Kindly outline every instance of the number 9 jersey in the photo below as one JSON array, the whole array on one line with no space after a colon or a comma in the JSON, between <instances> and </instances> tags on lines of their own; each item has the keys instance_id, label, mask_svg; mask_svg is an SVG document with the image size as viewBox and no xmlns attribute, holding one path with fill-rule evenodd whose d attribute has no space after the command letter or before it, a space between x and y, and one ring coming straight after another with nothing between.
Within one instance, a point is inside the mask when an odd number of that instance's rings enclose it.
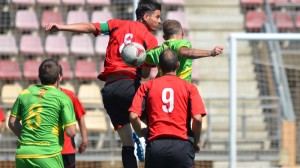
<instances>
[{"instance_id":1,"label":"number 9 jersey","mask_svg":"<svg viewBox=\"0 0 300 168\"><path fill-rule=\"evenodd\" d=\"M192 84L178 77L171 75L164 75L164 76L145 82L141 85L136 93L129 111L135 113L141 117L144 112L146 115L148 124L149 132L148 141L150 141L161 138L171 138L187 140L193 137L191 129L191 118L198 114L205 116L206 114L202 99L196 87Z\"/></svg>"},{"instance_id":2,"label":"number 9 jersey","mask_svg":"<svg viewBox=\"0 0 300 168\"><path fill-rule=\"evenodd\" d=\"M58 89L52 86L39 85L35 85L21 92L13 106L11 114L13 116L20 119L22 122L22 130L17 151L16 152L16 158L45 158L52 157L61 153L63 142L63 128L71 125L76 124L75 114L72 103L69 97L62 92Z\"/></svg>"}]
</instances>

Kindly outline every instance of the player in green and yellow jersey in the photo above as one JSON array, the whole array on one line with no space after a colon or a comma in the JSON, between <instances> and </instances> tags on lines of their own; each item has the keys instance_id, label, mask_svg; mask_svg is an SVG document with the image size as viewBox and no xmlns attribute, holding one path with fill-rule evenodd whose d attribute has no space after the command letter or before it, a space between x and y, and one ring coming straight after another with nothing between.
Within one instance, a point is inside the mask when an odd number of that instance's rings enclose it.
<instances>
[{"instance_id":1,"label":"player in green and yellow jersey","mask_svg":"<svg viewBox=\"0 0 300 168\"><path fill-rule=\"evenodd\" d=\"M56 88L60 77L60 68L58 62L53 59L47 59L42 62L39 68L39 78L41 82L41 85L32 86L21 92L13 106L9 120L9 126L18 138L18 147L16 151L16 167L19 168L31 167L50 168L63 168L63 164L61 154L63 143L64 129L69 137L74 137L76 133L76 122L75 115L72 103L69 97Z\"/></svg>"},{"instance_id":2,"label":"player in green and yellow jersey","mask_svg":"<svg viewBox=\"0 0 300 168\"><path fill-rule=\"evenodd\" d=\"M147 55L145 63L149 67L153 67L158 65L159 61L159 56L163 50L168 49L175 51L178 56L178 59L180 63L180 67L177 69L176 74L179 77L187 81L191 82L192 68L192 59L195 59L213 56L215 56L223 53L223 46L217 46L212 50L201 50L192 48L192 47L189 41L183 39L184 33L181 24L176 20L166 20L163 24L163 28L164 38L166 40L162 45L155 48L147 51ZM148 67L148 73L146 70L145 72L149 74L150 70ZM160 70L158 76L162 76Z\"/></svg>"}]
</instances>

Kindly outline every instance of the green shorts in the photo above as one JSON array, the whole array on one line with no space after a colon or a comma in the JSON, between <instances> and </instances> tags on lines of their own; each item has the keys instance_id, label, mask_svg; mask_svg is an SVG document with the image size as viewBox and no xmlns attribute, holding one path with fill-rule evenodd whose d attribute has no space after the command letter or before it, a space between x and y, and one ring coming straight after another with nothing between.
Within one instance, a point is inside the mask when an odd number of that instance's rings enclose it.
<instances>
[{"instance_id":1,"label":"green shorts","mask_svg":"<svg viewBox=\"0 0 300 168\"><path fill-rule=\"evenodd\" d=\"M61 154L60 154L53 157L47 158L16 158L16 168L64 168Z\"/></svg>"}]
</instances>

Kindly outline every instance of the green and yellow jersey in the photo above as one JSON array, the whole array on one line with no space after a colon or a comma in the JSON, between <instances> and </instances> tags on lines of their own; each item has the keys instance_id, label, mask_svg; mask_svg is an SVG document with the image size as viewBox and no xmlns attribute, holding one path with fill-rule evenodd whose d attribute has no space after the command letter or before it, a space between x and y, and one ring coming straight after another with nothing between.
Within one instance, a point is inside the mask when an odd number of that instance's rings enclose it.
<instances>
[{"instance_id":1,"label":"green and yellow jersey","mask_svg":"<svg viewBox=\"0 0 300 168\"><path fill-rule=\"evenodd\" d=\"M179 54L179 49L182 47L186 47L191 48L191 45L189 41L183 39L179 40L175 39L169 39L171 40L166 40L162 45L150 50L148 50L146 51L147 55L146 58L145 63L152 66L157 66L159 62L159 56L160 54L163 50L168 49L175 51L178 56L178 59L180 63L180 67L177 69L176 74L176 75L182 79L187 80L185 81L191 82L192 70L192 61L191 59L187 59L183 57ZM161 72L159 69L159 72L158 76L161 76Z\"/></svg>"},{"instance_id":2,"label":"green and yellow jersey","mask_svg":"<svg viewBox=\"0 0 300 168\"><path fill-rule=\"evenodd\" d=\"M69 97L62 92L58 89L52 86L39 85L35 85L21 92L13 106L11 113L12 116L19 118L22 122L22 128L21 135L19 139L19 145L16 152L16 158L45 158L52 157L57 155L61 152L63 144L63 128L71 125L76 124L75 114L72 103Z\"/></svg>"}]
</instances>

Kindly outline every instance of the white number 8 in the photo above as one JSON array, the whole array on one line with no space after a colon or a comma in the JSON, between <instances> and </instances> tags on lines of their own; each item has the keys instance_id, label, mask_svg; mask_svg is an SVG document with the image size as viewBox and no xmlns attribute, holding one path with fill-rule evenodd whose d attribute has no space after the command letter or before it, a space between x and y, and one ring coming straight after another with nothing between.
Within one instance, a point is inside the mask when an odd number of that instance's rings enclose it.
<instances>
[{"instance_id":1,"label":"white number 8","mask_svg":"<svg viewBox=\"0 0 300 168\"><path fill-rule=\"evenodd\" d=\"M174 92L172 88L165 88L162 92L162 99L163 103L162 107L163 111L167 113L171 113L173 111L174 107ZM169 92L169 97L167 97L167 96Z\"/></svg>"}]
</instances>

